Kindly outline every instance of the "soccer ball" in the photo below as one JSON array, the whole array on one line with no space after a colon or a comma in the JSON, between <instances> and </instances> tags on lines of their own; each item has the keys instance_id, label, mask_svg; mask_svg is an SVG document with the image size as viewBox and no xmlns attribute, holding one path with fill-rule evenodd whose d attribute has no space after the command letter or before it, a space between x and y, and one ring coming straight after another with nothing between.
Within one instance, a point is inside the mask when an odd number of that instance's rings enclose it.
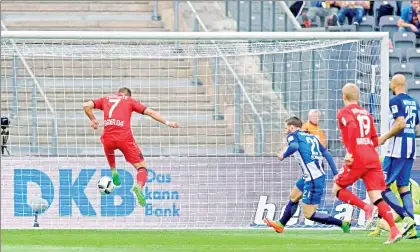
<instances>
[{"instance_id":1,"label":"soccer ball","mask_svg":"<svg viewBox=\"0 0 420 252\"><path fill-rule=\"evenodd\" d=\"M109 194L114 190L115 186L111 178L107 176L104 176L103 178L102 176L98 182L98 188L100 192L105 194Z\"/></svg>"}]
</instances>

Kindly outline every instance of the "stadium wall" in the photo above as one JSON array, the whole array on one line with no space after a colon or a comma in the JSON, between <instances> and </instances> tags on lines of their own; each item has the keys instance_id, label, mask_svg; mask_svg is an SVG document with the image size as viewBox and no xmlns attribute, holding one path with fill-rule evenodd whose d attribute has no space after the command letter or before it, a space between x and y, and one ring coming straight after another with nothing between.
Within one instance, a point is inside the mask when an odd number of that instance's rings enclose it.
<instances>
[{"instance_id":1,"label":"stadium wall","mask_svg":"<svg viewBox=\"0 0 420 252\"><path fill-rule=\"evenodd\" d=\"M262 220L265 215L271 218L278 218L287 201L290 190L300 175L299 169L288 161L280 162L274 157L164 157L148 158L149 173L147 186L145 190L148 203L144 209L138 206L131 190L134 179L134 168L121 166L120 173L122 185L109 195L100 195L95 184L101 176L111 175L104 158L57 158L37 157L21 159L2 157L2 174L1 203L2 207L1 228L31 228L34 214L28 203L41 197L48 202L48 209L38 217L41 228L102 228L105 221L107 228L127 229L154 228L244 228L265 226ZM325 199L320 204L321 210L346 219L354 218L356 227L364 223L363 213L337 201L333 195L327 190ZM303 214L300 209L290 223L291 227L325 227L303 219ZM412 174L414 179L420 182L420 160L417 160ZM359 182L353 190L364 198L366 189ZM327 188L331 188L332 178L329 172ZM124 164L123 160L119 159L118 164ZM416 216L419 224L420 216Z\"/></svg>"}]
</instances>

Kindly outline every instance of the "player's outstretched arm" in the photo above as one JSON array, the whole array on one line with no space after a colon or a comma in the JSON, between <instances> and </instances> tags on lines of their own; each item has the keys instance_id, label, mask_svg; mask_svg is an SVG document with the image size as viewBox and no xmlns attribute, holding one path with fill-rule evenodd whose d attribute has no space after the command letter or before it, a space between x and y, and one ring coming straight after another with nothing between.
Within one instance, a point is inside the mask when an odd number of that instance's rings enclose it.
<instances>
[{"instance_id":1,"label":"player's outstretched arm","mask_svg":"<svg viewBox=\"0 0 420 252\"><path fill-rule=\"evenodd\" d=\"M181 126L176 122L167 121L160 113L149 108L146 108L144 111L144 115L146 115L163 124L165 124L170 127L174 128L178 128Z\"/></svg>"},{"instance_id":2,"label":"player's outstretched arm","mask_svg":"<svg viewBox=\"0 0 420 252\"><path fill-rule=\"evenodd\" d=\"M99 124L99 123L95 117L93 111L94 107L94 102L92 101L88 101L83 104L83 108L85 113L90 120L91 122L91 126L93 129L97 129Z\"/></svg>"},{"instance_id":3,"label":"player's outstretched arm","mask_svg":"<svg viewBox=\"0 0 420 252\"><path fill-rule=\"evenodd\" d=\"M294 153L299 149L299 144L296 142L294 141L289 143L288 147L284 153L280 152L278 153L278 157L281 161L290 156Z\"/></svg>"},{"instance_id":4,"label":"player's outstretched arm","mask_svg":"<svg viewBox=\"0 0 420 252\"><path fill-rule=\"evenodd\" d=\"M327 161L332 172L334 176L338 174L338 171L335 163L332 156L325 148L320 146L321 152L323 156L324 156Z\"/></svg>"}]
</instances>

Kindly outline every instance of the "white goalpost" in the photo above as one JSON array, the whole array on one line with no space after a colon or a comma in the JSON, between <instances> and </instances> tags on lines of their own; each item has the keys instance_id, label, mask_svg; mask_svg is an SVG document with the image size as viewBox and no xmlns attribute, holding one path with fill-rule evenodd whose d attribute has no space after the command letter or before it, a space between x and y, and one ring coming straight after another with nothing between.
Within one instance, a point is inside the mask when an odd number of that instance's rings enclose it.
<instances>
[{"instance_id":1,"label":"white goalpost","mask_svg":"<svg viewBox=\"0 0 420 252\"><path fill-rule=\"evenodd\" d=\"M1 187L1 228L32 228L35 214L41 228L101 228L106 220L108 228L128 229L147 228L243 228L264 226L262 217L279 218L283 207L287 203L290 190L302 173L294 160L278 161L275 155L285 145L284 120L294 114L306 122L309 109L321 111L320 125L327 135L327 148L340 166L344 151L338 135L336 113L342 106L341 87L347 82L355 82L362 90L361 104L373 114L379 132L388 131L389 71L388 33L330 33L326 32L262 33L214 33L188 32L182 33L120 32L2 31L1 38L1 115L9 117L10 125L2 127ZM181 123L181 129L171 129L140 115L132 115L133 134L145 157L149 172L145 191L148 203L144 209L138 205L132 192L135 172L125 161L120 152L116 152L122 185L109 195L101 195L95 186L100 177L111 175L99 139L102 130L92 131L82 109L83 102L113 93L123 86L130 88L134 97L171 120ZM364 223L363 213L338 201L330 193L332 174L328 169L325 196L319 209L341 218L354 218L356 226ZM305 220L300 209L287 225L298 228L331 228ZM359 182L351 189L363 198L366 191ZM45 204L41 213L33 212L34 202ZM96 116L103 128L102 111L95 111Z\"/></svg>"}]
</instances>

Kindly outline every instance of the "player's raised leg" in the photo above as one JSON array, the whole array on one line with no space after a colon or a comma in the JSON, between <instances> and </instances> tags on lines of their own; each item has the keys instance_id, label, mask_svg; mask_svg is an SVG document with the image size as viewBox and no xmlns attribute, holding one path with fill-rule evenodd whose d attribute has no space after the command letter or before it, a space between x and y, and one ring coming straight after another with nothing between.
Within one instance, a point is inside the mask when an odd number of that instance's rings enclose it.
<instances>
[{"instance_id":1,"label":"player's raised leg","mask_svg":"<svg viewBox=\"0 0 420 252\"><path fill-rule=\"evenodd\" d=\"M145 161L143 161L139 163L132 163L132 164L137 171L136 180L136 184L133 188L133 192L136 194L139 204L144 207L146 204L146 198L143 192L143 189L145 185L147 178L147 171Z\"/></svg>"},{"instance_id":2,"label":"player's raised leg","mask_svg":"<svg viewBox=\"0 0 420 252\"><path fill-rule=\"evenodd\" d=\"M119 178L118 173L116 166L115 153L116 145L114 141L110 139L101 138L101 141L103 145L105 154L112 173L112 177L114 185L119 186L120 186L121 183Z\"/></svg>"},{"instance_id":3,"label":"player's raised leg","mask_svg":"<svg viewBox=\"0 0 420 252\"><path fill-rule=\"evenodd\" d=\"M350 233L350 228L351 226L349 221L343 221L327 214L326 213L318 212L316 211L318 207L318 204L314 205L315 204L307 204L303 203L303 209L305 218L322 224L330 225L334 225L340 227L343 231L345 233Z\"/></svg>"},{"instance_id":4,"label":"player's raised leg","mask_svg":"<svg viewBox=\"0 0 420 252\"><path fill-rule=\"evenodd\" d=\"M333 193L337 198L346 203L352 205L357 206L365 212L366 221L365 228L369 229L373 221L375 210L374 206L365 202L358 197L346 188L356 182L363 171L363 170L359 169L351 170L346 164L343 168L342 172L338 174L335 180L333 187Z\"/></svg>"},{"instance_id":5,"label":"player's raised leg","mask_svg":"<svg viewBox=\"0 0 420 252\"><path fill-rule=\"evenodd\" d=\"M342 228L343 232L348 233L350 232L350 221L343 221L339 219L333 217L325 213L317 212L318 206L321 202L325 186L325 175L314 180L309 182L305 182L304 189L303 197L302 198L304 214L305 218L323 224L330 225L334 225Z\"/></svg>"},{"instance_id":6,"label":"player's raised leg","mask_svg":"<svg viewBox=\"0 0 420 252\"><path fill-rule=\"evenodd\" d=\"M127 162L131 163L137 171L136 180L133 190L137 198L140 205L144 207L146 204L146 198L143 192L144 187L147 179L147 173L146 164L142 153L140 149L134 140L129 142L118 142L118 147L123 154Z\"/></svg>"},{"instance_id":7,"label":"player's raised leg","mask_svg":"<svg viewBox=\"0 0 420 252\"><path fill-rule=\"evenodd\" d=\"M299 202L302 197L302 193L304 186L304 180L305 179L301 178L296 183L290 194L290 199L286 206L282 216L281 216L280 220L276 221L271 220L267 218L264 219L264 221L268 226L272 227L275 231L282 234L287 223L293 216L296 212L298 207Z\"/></svg>"}]
</instances>

